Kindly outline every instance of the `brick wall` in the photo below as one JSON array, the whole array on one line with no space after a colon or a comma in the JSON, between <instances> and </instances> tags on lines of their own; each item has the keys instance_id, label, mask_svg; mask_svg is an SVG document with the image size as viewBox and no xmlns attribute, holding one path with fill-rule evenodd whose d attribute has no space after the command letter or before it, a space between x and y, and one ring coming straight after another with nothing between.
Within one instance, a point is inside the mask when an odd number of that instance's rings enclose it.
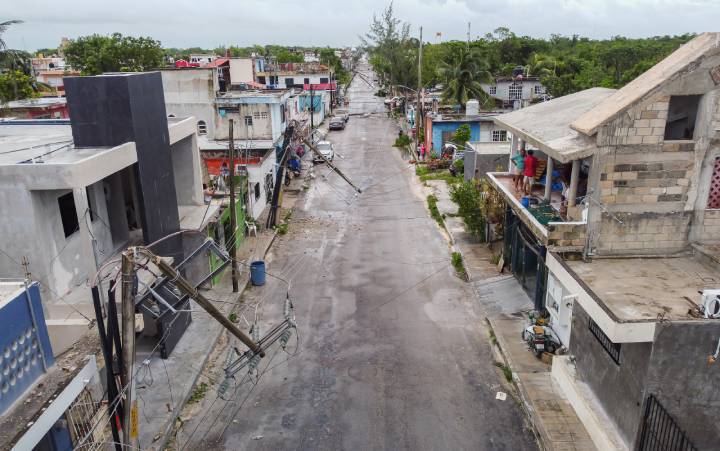
<instances>
[{"instance_id":1,"label":"brick wall","mask_svg":"<svg viewBox=\"0 0 720 451\"><path fill-rule=\"evenodd\" d=\"M617 164L612 157L603 167L600 178L601 202L605 204L651 204L673 202L685 202L693 173L693 154L688 152L687 159L675 160L663 159L664 145L662 152L639 153L631 157L625 156L622 163ZM672 150L679 149L679 145L668 145ZM637 162L626 162L635 159Z\"/></svg>"},{"instance_id":2,"label":"brick wall","mask_svg":"<svg viewBox=\"0 0 720 451\"><path fill-rule=\"evenodd\" d=\"M655 96L630 109L616 120L609 124L604 132L600 137L599 145L637 145L641 144L648 145L658 144L663 141L664 131L668 112L669 102L669 96Z\"/></svg>"},{"instance_id":3,"label":"brick wall","mask_svg":"<svg viewBox=\"0 0 720 451\"><path fill-rule=\"evenodd\" d=\"M548 236L547 246L549 250L562 251L582 251L586 243L587 223L567 222L569 223L551 222L547 224Z\"/></svg>"},{"instance_id":4,"label":"brick wall","mask_svg":"<svg viewBox=\"0 0 720 451\"><path fill-rule=\"evenodd\" d=\"M628 255L647 254L669 254L686 250L688 246L688 233L692 212L660 213L613 213L617 220L604 212L600 222L600 233L598 239L596 252L601 255L624 254Z\"/></svg>"},{"instance_id":5,"label":"brick wall","mask_svg":"<svg viewBox=\"0 0 720 451\"><path fill-rule=\"evenodd\" d=\"M698 240L702 242L712 243L716 243L720 242L720 210L706 210L704 213L704 218L702 226L698 235Z\"/></svg>"}]
</instances>

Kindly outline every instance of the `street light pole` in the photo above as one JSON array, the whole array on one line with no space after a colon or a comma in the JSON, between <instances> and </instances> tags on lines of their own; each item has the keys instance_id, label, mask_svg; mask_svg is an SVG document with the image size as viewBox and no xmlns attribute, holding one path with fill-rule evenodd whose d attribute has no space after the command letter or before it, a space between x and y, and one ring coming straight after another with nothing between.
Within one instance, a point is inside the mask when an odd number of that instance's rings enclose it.
<instances>
[{"instance_id":1,"label":"street light pole","mask_svg":"<svg viewBox=\"0 0 720 451\"><path fill-rule=\"evenodd\" d=\"M418 63L418 88L416 92L416 96L417 100L415 114L415 145L414 152L417 152L418 148L419 138L419 125L421 116L420 112L421 108L422 78L422 51L423 47L422 36L422 27L420 27L420 38L419 42Z\"/></svg>"}]
</instances>

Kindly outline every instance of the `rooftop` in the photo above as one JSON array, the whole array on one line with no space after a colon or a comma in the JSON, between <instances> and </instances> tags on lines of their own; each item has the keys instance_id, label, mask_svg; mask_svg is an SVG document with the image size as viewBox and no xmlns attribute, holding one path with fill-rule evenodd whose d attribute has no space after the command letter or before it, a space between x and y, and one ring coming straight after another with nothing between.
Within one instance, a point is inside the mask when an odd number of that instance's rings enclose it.
<instances>
[{"instance_id":1,"label":"rooftop","mask_svg":"<svg viewBox=\"0 0 720 451\"><path fill-rule=\"evenodd\" d=\"M236 103L256 103L259 101L264 102L275 103L283 101L290 93L290 91L285 89L260 89L256 90L233 90L222 93L219 94L215 102L219 104Z\"/></svg>"},{"instance_id":2,"label":"rooftop","mask_svg":"<svg viewBox=\"0 0 720 451\"><path fill-rule=\"evenodd\" d=\"M486 112L477 115L455 114L439 114L433 118L433 122L478 122L483 121L492 122L494 117L503 112Z\"/></svg>"},{"instance_id":3,"label":"rooftop","mask_svg":"<svg viewBox=\"0 0 720 451\"><path fill-rule=\"evenodd\" d=\"M472 148L476 153L481 155L486 154L494 155L499 154L509 154L511 149L511 145L509 141L501 141L499 142L468 142L468 146Z\"/></svg>"},{"instance_id":4,"label":"rooftop","mask_svg":"<svg viewBox=\"0 0 720 451\"><path fill-rule=\"evenodd\" d=\"M650 92L682 71L687 70L697 65L698 61L708 55L718 53L720 49L720 33L703 33L681 47L664 59L616 92L599 103L593 109L576 118L570 125L573 129L588 135L596 134L597 129L644 97Z\"/></svg>"},{"instance_id":5,"label":"rooftop","mask_svg":"<svg viewBox=\"0 0 720 451\"><path fill-rule=\"evenodd\" d=\"M688 320L693 318L687 312L697 306L700 300L699 290L720 288L720 274L713 268L693 256L668 258L631 258L597 259L587 263L582 261L565 261L565 263L594 293L619 322L656 321L661 313L667 320Z\"/></svg>"},{"instance_id":6,"label":"rooftop","mask_svg":"<svg viewBox=\"0 0 720 451\"><path fill-rule=\"evenodd\" d=\"M513 112L495 116L494 121L499 125L563 163L589 156L597 149L595 139L582 134L571 128L570 124L583 114L593 109L604 100L610 97L617 90L605 88L593 88L530 106Z\"/></svg>"}]
</instances>

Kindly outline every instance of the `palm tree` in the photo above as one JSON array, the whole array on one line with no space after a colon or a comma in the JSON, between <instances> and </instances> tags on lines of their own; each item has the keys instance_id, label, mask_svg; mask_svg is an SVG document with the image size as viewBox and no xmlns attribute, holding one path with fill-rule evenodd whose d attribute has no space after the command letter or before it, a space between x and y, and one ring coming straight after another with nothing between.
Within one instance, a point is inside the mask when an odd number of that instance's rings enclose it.
<instances>
[{"instance_id":1,"label":"palm tree","mask_svg":"<svg viewBox=\"0 0 720 451\"><path fill-rule=\"evenodd\" d=\"M462 48L450 54L446 60L441 63L439 74L444 83L443 101L464 105L471 97L486 103L488 96L482 88L480 83L491 83L493 78L488 65L478 51Z\"/></svg>"},{"instance_id":2,"label":"palm tree","mask_svg":"<svg viewBox=\"0 0 720 451\"><path fill-rule=\"evenodd\" d=\"M542 54L534 53L528 62L528 75L530 76L545 77L555 75L557 64L556 60L551 56Z\"/></svg>"}]
</instances>

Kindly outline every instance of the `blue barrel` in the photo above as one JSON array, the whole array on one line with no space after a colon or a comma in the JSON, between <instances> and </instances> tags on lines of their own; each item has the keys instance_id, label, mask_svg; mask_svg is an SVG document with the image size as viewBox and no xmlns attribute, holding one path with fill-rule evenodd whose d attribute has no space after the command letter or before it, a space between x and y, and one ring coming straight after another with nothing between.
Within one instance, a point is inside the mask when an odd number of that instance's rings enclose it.
<instances>
[{"instance_id":1,"label":"blue barrel","mask_svg":"<svg viewBox=\"0 0 720 451\"><path fill-rule=\"evenodd\" d=\"M528 208L530 204L530 199L527 197L522 197L521 202L521 203L524 208Z\"/></svg>"},{"instance_id":2,"label":"blue barrel","mask_svg":"<svg viewBox=\"0 0 720 451\"><path fill-rule=\"evenodd\" d=\"M255 286L261 286L265 284L266 275L265 268L265 262L261 260L257 261L253 261L250 266L251 283Z\"/></svg>"}]
</instances>

